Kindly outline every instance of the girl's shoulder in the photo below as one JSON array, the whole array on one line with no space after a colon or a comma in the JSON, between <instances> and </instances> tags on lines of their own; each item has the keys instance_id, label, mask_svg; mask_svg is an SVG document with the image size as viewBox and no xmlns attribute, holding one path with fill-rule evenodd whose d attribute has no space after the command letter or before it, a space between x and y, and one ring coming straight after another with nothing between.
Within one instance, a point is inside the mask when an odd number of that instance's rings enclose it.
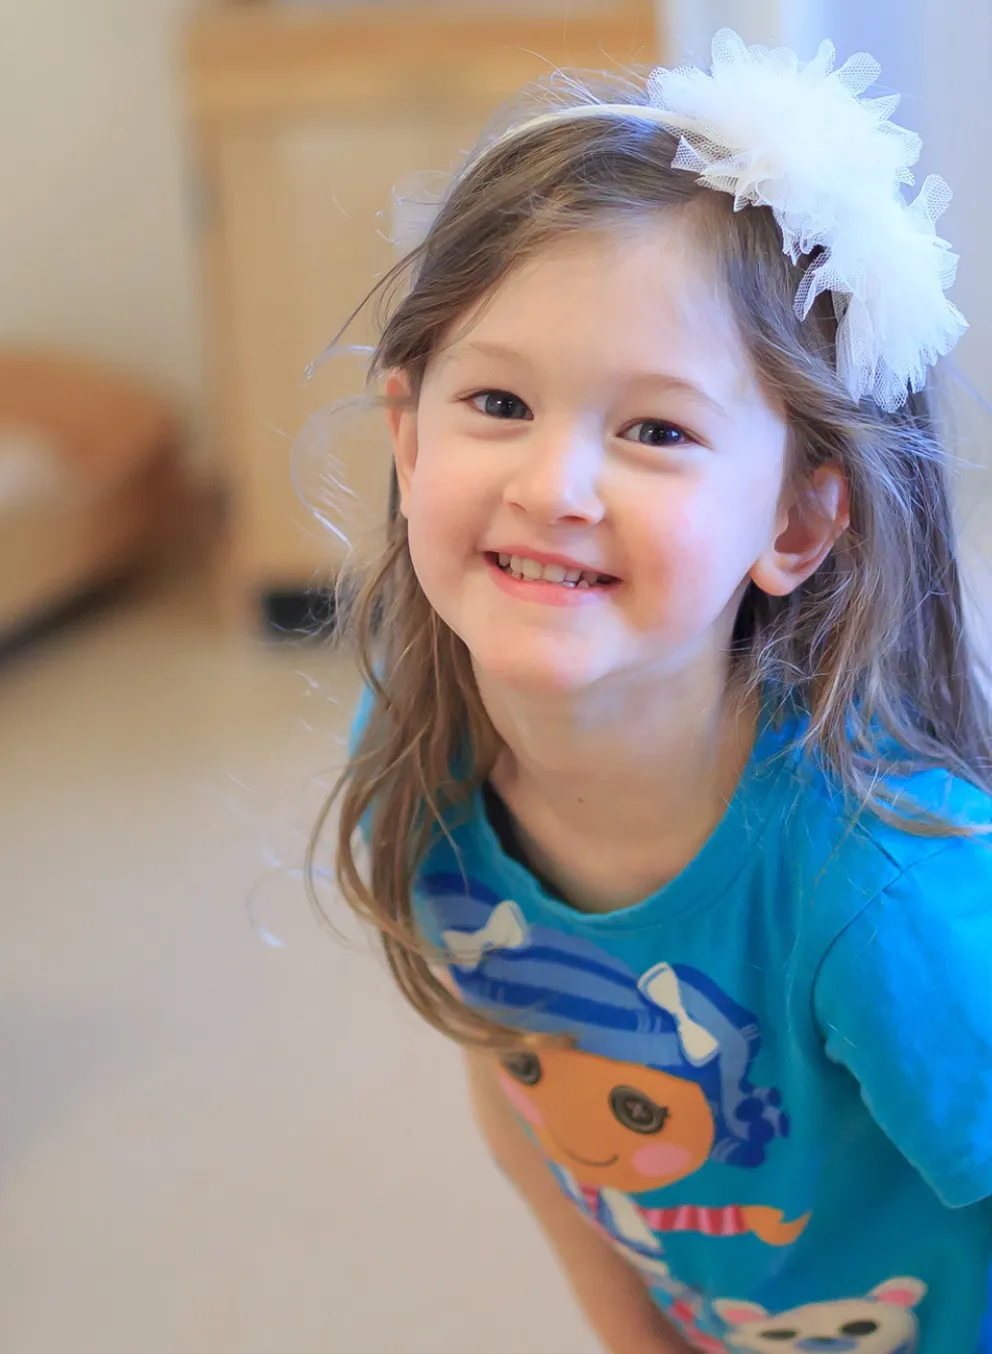
<instances>
[{"instance_id":1,"label":"girl's shoulder","mask_svg":"<svg viewBox=\"0 0 992 1354\"><path fill-rule=\"evenodd\" d=\"M970 876L976 881L987 881L992 899L992 794L939 764L907 770L897 762L879 766L869 799L843 786L796 737L803 726L798 722L792 729L790 787L781 821L782 847L793 859L804 856L819 880L832 876L842 886L865 898L885 892L900 881L900 888L932 892L937 880Z\"/></svg>"}]
</instances>

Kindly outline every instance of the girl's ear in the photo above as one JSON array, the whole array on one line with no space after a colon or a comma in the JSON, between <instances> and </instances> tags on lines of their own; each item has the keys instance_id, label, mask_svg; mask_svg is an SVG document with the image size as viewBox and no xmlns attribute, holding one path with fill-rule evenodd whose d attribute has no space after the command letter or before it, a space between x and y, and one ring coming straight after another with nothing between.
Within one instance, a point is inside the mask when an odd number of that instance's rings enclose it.
<instances>
[{"instance_id":1,"label":"girl's ear","mask_svg":"<svg viewBox=\"0 0 992 1354\"><path fill-rule=\"evenodd\" d=\"M807 482L784 500L776 525L776 536L751 569L750 578L765 593L774 596L787 596L815 572L838 539L849 527L850 516L848 484L837 466L824 466L819 468Z\"/></svg>"},{"instance_id":2,"label":"girl's ear","mask_svg":"<svg viewBox=\"0 0 992 1354\"><path fill-rule=\"evenodd\" d=\"M384 392L386 399L386 417L392 444L400 495L400 511L406 516L409 490L417 457L417 412L408 375L401 370L397 369L390 372L385 381Z\"/></svg>"}]
</instances>

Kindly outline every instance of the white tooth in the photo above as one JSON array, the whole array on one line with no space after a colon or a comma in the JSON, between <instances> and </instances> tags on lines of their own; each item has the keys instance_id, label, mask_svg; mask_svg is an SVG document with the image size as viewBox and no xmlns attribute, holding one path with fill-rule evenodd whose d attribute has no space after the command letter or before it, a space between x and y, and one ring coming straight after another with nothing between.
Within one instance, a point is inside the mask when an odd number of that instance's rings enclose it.
<instances>
[{"instance_id":1,"label":"white tooth","mask_svg":"<svg viewBox=\"0 0 992 1354\"><path fill-rule=\"evenodd\" d=\"M591 585L590 584L585 577L582 577L575 586L578 588L584 588L588 589Z\"/></svg>"},{"instance_id":2,"label":"white tooth","mask_svg":"<svg viewBox=\"0 0 992 1354\"><path fill-rule=\"evenodd\" d=\"M565 572L564 581L574 584L578 583L578 582L581 577L581 570L575 569L567 569Z\"/></svg>"},{"instance_id":3,"label":"white tooth","mask_svg":"<svg viewBox=\"0 0 992 1354\"><path fill-rule=\"evenodd\" d=\"M541 579L544 571L543 566L533 559L524 558L521 564L521 571L525 578L534 581Z\"/></svg>"},{"instance_id":4,"label":"white tooth","mask_svg":"<svg viewBox=\"0 0 992 1354\"><path fill-rule=\"evenodd\" d=\"M566 572L563 565L555 563L544 565L543 576L546 581L560 584L565 581Z\"/></svg>"},{"instance_id":5,"label":"white tooth","mask_svg":"<svg viewBox=\"0 0 992 1354\"><path fill-rule=\"evenodd\" d=\"M513 554L510 559L509 566L512 572L519 575L522 574L522 568L523 562L522 557Z\"/></svg>"},{"instance_id":6,"label":"white tooth","mask_svg":"<svg viewBox=\"0 0 992 1354\"><path fill-rule=\"evenodd\" d=\"M582 576L583 581L586 581L589 586L592 586L598 583L599 579L599 575L597 573L590 571L583 571Z\"/></svg>"},{"instance_id":7,"label":"white tooth","mask_svg":"<svg viewBox=\"0 0 992 1354\"><path fill-rule=\"evenodd\" d=\"M500 553L498 556L499 563L501 567L505 568L511 563L511 555L504 553Z\"/></svg>"}]
</instances>

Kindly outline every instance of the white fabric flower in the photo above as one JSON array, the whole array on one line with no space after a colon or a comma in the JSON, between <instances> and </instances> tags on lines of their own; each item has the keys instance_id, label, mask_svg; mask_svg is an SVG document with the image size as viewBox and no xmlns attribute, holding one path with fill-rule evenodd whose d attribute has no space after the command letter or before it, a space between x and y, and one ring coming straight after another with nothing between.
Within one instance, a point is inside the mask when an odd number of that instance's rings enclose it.
<instances>
[{"instance_id":1,"label":"white fabric flower","mask_svg":"<svg viewBox=\"0 0 992 1354\"><path fill-rule=\"evenodd\" d=\"M648 80L649 116L683 134L673 166L696 174L707 187L733 194L737 210L753 204L770 207L781 230L784 250L796 262L819 247L822 251L806 272L796 296L796 314L804 320L819 293L831 292L839 315L838 373L855 401L871 395L882 409L893 411L925 383L927 367L951 350L968 324L943 293L954 281L958 259L934 228L952 198L949 187L939 176L928 177L914 203L906 204L901 185L910 185L922 145L920 137L888 121L900 97L859 98L878 77L881 67L869 54L857 54L836 70L834 45L823 41L816 57L803 66L791 50L748 47L734 30L724 29L714 38L712 75L690 67L655 70Z\"/></svg>"}]
</instances>

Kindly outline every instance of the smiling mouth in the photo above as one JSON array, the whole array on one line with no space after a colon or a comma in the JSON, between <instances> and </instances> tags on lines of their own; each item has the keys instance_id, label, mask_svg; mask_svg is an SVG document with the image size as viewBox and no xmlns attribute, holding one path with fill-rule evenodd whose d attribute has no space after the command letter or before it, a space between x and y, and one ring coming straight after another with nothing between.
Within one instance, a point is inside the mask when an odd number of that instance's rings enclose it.
<instances>
[{"instance_id":1,"label":"smiling mouth","mask_svg":"<svg viewBox=\"0 0 992 1354\"><path fill-rule=\"evenodd\" d=\"M543 564L525 557L503 553L487 552L486 557L491 564L510 577L522 582L547 582L571 589L590 589L614 586L619 580L614 577L597 571L568 568L560 564Z\"/></svg>"}]
</instances>

